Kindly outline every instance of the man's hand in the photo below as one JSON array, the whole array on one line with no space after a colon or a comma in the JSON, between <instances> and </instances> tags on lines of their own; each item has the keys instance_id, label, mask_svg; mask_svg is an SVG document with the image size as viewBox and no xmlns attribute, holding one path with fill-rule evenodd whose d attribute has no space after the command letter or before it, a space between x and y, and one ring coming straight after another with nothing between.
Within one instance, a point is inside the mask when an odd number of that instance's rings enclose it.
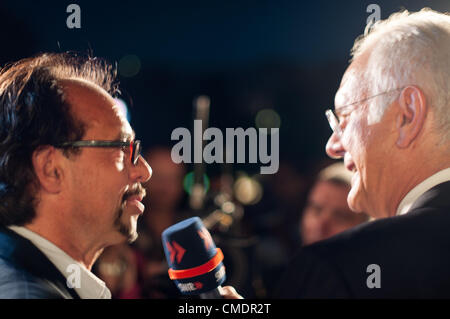
<instances>
[{"instance_id":1,"label":"man's hand","mask_svg":"<svg viewBox=\"0 0 450 319\"><path fill-rule=\"evenodd\" d=\"M224 287L218 287L221 295L224 299L245 299L240 295L239 295L235 289L231 286L226 286Z\"/></svg>"}]
</instances>

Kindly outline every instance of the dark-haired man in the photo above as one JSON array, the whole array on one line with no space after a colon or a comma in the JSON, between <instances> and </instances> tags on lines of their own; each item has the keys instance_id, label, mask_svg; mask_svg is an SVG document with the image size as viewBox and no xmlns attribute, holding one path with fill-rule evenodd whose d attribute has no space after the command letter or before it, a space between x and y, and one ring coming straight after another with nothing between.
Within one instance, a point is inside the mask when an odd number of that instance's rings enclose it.
<instances>
[{"instance_id":1,"label":"dark-haired man","mask_svg":"<svg viewBox=\"0 0 450 319\"><path fill-rule=\"evenodd\" d=\"M151 168L140 155L140 142L135 139L134 132L113 98L117 88L113 74L107 64L97 59L76 57L68 54L45 54L20 61L2 70L0 77L0 298L110 298L111 294L105 284L89 270L105 246L136 239L136 221L144 209L141 202L145 194L141 184L151 178Z\"/></svg>"}]
</instances>

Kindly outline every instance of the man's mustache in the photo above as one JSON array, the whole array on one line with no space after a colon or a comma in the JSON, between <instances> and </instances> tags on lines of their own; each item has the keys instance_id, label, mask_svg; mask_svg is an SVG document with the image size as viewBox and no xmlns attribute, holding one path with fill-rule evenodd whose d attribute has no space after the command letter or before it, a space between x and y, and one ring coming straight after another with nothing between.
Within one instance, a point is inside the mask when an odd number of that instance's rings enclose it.
<instances>
[{"instance_id":1,"label":"man's mustache","mask_svg":"<svg viewBox=\"0 0 450 319\"><path fill-rule=\"evenodd\" d=\"M123 201L125 201L129 198L133 196L138 196L144 198L146 195L146 191L140 183L134 185L128 190L125 193L123 197Z\"/></svg>"}]
</instances>

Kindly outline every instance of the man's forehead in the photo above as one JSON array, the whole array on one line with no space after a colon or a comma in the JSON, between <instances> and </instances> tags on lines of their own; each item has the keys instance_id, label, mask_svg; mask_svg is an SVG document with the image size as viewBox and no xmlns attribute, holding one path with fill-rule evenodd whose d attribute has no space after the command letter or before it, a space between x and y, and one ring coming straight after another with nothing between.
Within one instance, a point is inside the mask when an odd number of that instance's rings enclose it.
<instances>
[{"instance_id":1,"label":"man's forehead","mask_svg":"<svg viewBox=\"0 0 450 319\"><path fill-rule=\"evenodd\" d=\"M120 105L116 102L117 103L112 106L112 109L119 120L121 124L121 129L119 137L122 140L134 140L135 136L135 133L132 128L126 117L124 111Z\"/></svg>"},{"instance_id":2,"label":"man's forehead","mask_svg":"<svg viewBox=\"0 0 450 319\"><path fill-rule=\"evenodd\" d=\"M89 112L93 112L112 105L115 104L114 99L102 88L96 84L82 79L72 78L64 79L59 80L59 83L63 89L65 98L71 105L75 111Z\"/></svg>"},{"instance_id":3,"label":"man's forehead","mask_svg":"<svg viewBox=\"0 0 450 319\"><path fill-rule=\"evenodd\" d=\"M335 109L337 110L342 107L352 103L356 102L362 98L364 89L363 91L364 86L362 74L358 68L354 66L350 66L345 73L342 79L340 87L337 92L335 96Z\"/></svg>"},{"instance_id":4,"label":"man's forehead","mask_svg":"<svg viewBox=\"0 0 450 319\"><path fill-rule=\"evenodd\" d=\"M340 87L335 97L335 109L338 110L340 106L344 106L357 101L363 99L365 94L366 94L365 89L367 88L367 84L364 80L364 72L367 67L369 59L371 55L370 50L367 50L361 54L354 59L345 72L342 79Z\"/></svg>"},{"instance_id":5,"label":"man's forehead","mask_svg":"<svg viewBox=\"0 0 450 319\"><path fill-rule=\"evenodd\" d=\"M115 139L126 140L130 140L134 139L135 134L130 125L124 113L121 109L116 100L111 97L104 89L93 83L79 79L65 79L60 82L65 92L65 95L72 108L72 112L83 122L87 125L88 129L100 130L98 129L108 130L108 135L115 135Z\"/></svg>"}]
</instances>

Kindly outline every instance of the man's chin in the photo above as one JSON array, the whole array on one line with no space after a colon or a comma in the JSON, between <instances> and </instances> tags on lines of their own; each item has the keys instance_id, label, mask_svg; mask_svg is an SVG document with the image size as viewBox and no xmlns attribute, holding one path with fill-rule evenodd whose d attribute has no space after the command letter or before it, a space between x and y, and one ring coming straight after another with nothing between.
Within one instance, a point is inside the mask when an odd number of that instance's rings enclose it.
<instances>
[{"instance_id":1,"label":"man's chin","mask_svg":"<svg viewBox=\"0 0 450 319\"><path fill-rule=\"evenodd\" d=\"M138 233L135 231L133 232L128 234L127 241L127 242L131 244L132 243L136 241L138 237Z\"/></svg>"},{"instance_id":2,"label":"man's chin","mask_svg":"<svg viewBox=\"0 0 450 319\"><path fill-rule=\"evenodd\" d=\"M349 208L350 208L352 212L357 213L363 213L363 211L360 207L360 206L355 205L357 204L352 204L350 201L348 202Z\"/></svg>"},{"instance_id":3,"label":"man's chin","mask_svg":"<svg viewBox=\"0 0 450 319\"><path fill-rule=\"evenodd\" d=\"M347 203L350 209L354 212L358 213L363 212L362 208L360 204L361 193L360 190L361 183L360 182L360 176L359 172L355 171L353 175L351 181L351 188L348 194L347 199Z\"/></svg>"},{"instance_id":4,"label":"man's chin","mask_svg":"<svg viewBox=\"0 0 450 319\"><path fill-rule=\"evenodd\" d=\"M348 192L347 202L349 207L352 211L356 213L360 213L364 212L364 211L360 202L360 197L358 193L358 189L355 186L357 185L353 185L349 193Z\"/></svg>"},{"instance_id":5,"label":"man's chin","mask_svg":"<svg viewBox=\"0 0 450 319\"><path fill-rule=\"evenodd\" d=\"M138 234L136 230L125 226L122 227L118 229L120 234L124 239L126 241L129 243L133 243L138 237Z\"/></svg>"},{"instance_id":6,"label":"man's chin","mask_svg":"<svg viewBox=\"0 0 450 319\"><path fill-rule=\"evenodd\" d=\"M129 216L126 220L122 215L122 219L116 223L117 229L120 234L128 243L132 243L133 242L138 238L137 227L137 216L132 215L134 216Z\"/></svg>"}]
</instances>

